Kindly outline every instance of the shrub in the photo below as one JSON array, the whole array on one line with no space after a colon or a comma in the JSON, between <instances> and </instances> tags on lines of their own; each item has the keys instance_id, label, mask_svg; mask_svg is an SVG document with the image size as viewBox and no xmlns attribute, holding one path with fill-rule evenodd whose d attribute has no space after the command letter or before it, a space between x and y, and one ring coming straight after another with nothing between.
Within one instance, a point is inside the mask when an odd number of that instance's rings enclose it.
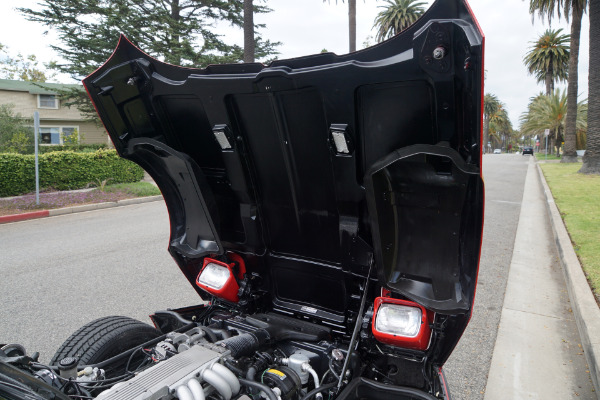
<instances>
[{"instance_id":1,"label":"shrub","mask_svg":"<svg viewBox=\"0 0 600 400\"><path fill-rule=\"evenodd\" d=\"M14 105L10 104L2 104L0 107L0 152L25 153L30 146L33 150L34 138L31 120L25 119L20 114L13 111Z\"/></svg>"},{"instance_id":2,"label":"shrub","mask_svg":"<svg viewBox=\"0 0 600 400\"><path fill-rule=\"evenodd\" d=\"M38 148L38 154L43 154L62 151L70 151L87 153L91 153L103 149L107 149L109 148L107 144L81 144L75 145L67 144L65 145L40 145ZM12 153L29 154L33 155L35 151L33 145L29 143L29 139L24 138L25 134L15 134L10 141L6 142L3 146L0 146L0 153Z\"/></svg>"},{"instance_id":3,"label":"shrub","mask_svg":"<svg viewBox=\"0 0 600 400\"><path fill-rule=\"evenodd\" d=\"M40 189L70 190L86 187L100 181L108 180L112 183L123 183L140 181L143 177L143 172L142 168L133 163L118 156L115 150L98 150L92 153L78 153L70 151L64 151L41 154L39 158ZM33 155L8 154L0 154L0 197L12 196L35 191L35 161Z\"/></svg>"}]
</instances>

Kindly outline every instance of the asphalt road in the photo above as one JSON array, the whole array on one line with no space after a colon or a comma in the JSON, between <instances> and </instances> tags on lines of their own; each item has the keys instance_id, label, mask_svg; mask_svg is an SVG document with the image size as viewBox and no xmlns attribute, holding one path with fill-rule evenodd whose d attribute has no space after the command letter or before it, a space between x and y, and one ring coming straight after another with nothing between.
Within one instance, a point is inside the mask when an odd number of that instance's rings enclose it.
<instances>
[{"instance_id":1,"label":"asphalt road","mask_svg":"<svg viewBox=\"0 0 600 400\"><path fill-rule=\"evenodd\" d=\"M149 203L22 222L0 226L0 343L22 343L31 352L40 351L42 361L48 361L65 338L85 323L105 315L125 315L149 322L148 313L156 310L196 304L199 299L166 250L168 242L168 216L163 202ZM486 188L486 213L481 264L474 313L469 327L445 367L453 399L482 399L499 323L523 192L523 188L529 156L513 155L487 155L483 157Z\"/></svg>"},{"instance_id":2,"label":"asphalt road","mask_svg":"<svg viewBox=\"0 0 600 400\"><path fill-rule=\"evenodd\" d=\"M49 361L60 344L73 332L86 323L100 317L111 315L125 315L150 323L148 314L157 310L197 304L200 300L167 251L169 232L168 214L163 201L148 203L0 225L0 343L21 343L29 352L40 351L42 361Z\"/></svg>"},{"instance_id":3,"label":"asphalt road","mask_svg":"<svg viewBox=\"0 0 600 400\"><path fill-rule=\"evenodd\" d=\"M526 174L530 156L503 154L499 155L488 154L483 157L483 167L486 201L483 240L477 289L473 314L468 327L444 368L453 400L467 399L471 400L483 399L499 324L517 227L519 218Z\"/></svg>"}]
</instances>

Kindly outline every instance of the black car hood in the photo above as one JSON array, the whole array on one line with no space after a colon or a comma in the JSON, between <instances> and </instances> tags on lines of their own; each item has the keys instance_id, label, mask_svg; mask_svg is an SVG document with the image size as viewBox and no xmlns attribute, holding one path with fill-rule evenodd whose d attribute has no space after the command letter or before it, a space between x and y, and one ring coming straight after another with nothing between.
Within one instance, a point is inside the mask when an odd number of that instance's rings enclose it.
<instances>
[{"instance_id":1,"label":"black car hood","mask_svg":"<svg viewBox=\"0 0 600 400\"><path fill-rule=\"evenodd\" d=\"M438 314L447 316L437 358L441 362L446 359L469 321L474 298L483 223L483 185L481 174L483 36L464 0L440 0L413 26L388 41L355 53L339 56L329 53L263 64L214 65L202 70L167 65L146 55L122 36L112 58L83 81L119 154L142 165L156 181L165 198L171 220L170 252L193 285L204 257L231 251L244 255L249 269L262 276L275 309L309 315L344 329L358 310L363 283L372 262L374 264L369 302L383 289L417 302Z\"/></svg>"}]
</instances>

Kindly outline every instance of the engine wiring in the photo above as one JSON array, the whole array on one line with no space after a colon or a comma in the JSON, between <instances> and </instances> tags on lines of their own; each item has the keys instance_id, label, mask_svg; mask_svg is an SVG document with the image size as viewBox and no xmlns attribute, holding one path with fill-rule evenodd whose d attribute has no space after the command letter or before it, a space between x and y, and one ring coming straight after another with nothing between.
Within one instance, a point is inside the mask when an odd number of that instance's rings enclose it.
<instances>
[{"instance_id":1,"label":"engine wiring","mask_svg":"<svg viewBox=\"0 0 600 400\"><path fill-rule=\"evenodd\" d=\"M110 363L103 361L90 365L79 365L77 377L68 378L60 375L57 366L31 362L30 368L37 371L48 370L39 375L57 389L74 400L93 399L97 396L112 398L105 393L117 393L116 384L132 381L130 388L137 387L133 380L158 363L171 363L171 358L186 354L198 354L198 361L204 358L203 354L214 359L196 367L193 377L200 382L208 400L238 399L237 395L247 395L253 400L258 400L266 395L269 400L292 400L335 399L350 381L361 376L386 384L395 384L386 373L369 360L370 376L362 374L368 369L357 368L357 359L370 360L362 354L370 346L378 353L394 357L376 343L366 345L362 343L364 332L360 333L364 320L360 311L356 316L356 321L350 343L344 343L342 337L306 343L291 341L278 342L275 336L267 336L264 342L255 342L266 332L265 327L253 319L258 326L249 325L244 315L232 310L228 313L222 306L213 303L195 315L195 321L110 358ZM226 378L227 371L238 384L237 389L225 396L217 381L211 382L209 375L202 376L206 370ZM180 395L174 389L191 381L187 379L164 385L172 392L167 398L176 398ZM303 324L290 320L287 332L295 330L309 336L310 326L305 333ZM370 270L362 290L368 293ZM264 321L278 321L276 316L267 316ZM427 378L425 385L431 387L432 381ZM303 322L315 327L315 322ZM178 365L182 357L172 362ZM187 319L181 318L180 323L185 324ZM364 309L365 293L361 300ZM241 347L232 349L229 344ZM311 379L308 371L314 371ZM314 377L322 374L321 380ZM233 381L226 379L227 384Z\"/></svg>"}]
</instances>

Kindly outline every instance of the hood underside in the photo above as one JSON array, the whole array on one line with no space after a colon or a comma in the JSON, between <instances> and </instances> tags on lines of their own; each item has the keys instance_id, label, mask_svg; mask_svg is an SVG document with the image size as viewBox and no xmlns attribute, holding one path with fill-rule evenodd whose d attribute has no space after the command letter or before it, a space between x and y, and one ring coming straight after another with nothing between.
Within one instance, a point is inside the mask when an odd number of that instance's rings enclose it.
<instances>
[{"instance_id":1,"label":"hood underside","mask_svg":"<svg viewBox=\"0 0 600 400\"><path fill-rule=\"evenodd\" d=\"M456 341L468 323L475 291L483 220L483 183L481 177L481 136L483 37L465 2L457 0L437 1L415 25L386 42L358 52L340 56L329 53L263 64L216 65L201 69L178 67L152 59L123 37L107 63L83 81L119 154L140 164L152 175L165 197L171 220L170 252L192 284L205 256L233 252L245 255L248 267L267 277L274 308L310 313L334 323L344 323L349 309L357 310L361 291L356 279L364 279L373 262L377 286L417 302L437 313L455 317Z\"/></svg>"}]
</instances>

